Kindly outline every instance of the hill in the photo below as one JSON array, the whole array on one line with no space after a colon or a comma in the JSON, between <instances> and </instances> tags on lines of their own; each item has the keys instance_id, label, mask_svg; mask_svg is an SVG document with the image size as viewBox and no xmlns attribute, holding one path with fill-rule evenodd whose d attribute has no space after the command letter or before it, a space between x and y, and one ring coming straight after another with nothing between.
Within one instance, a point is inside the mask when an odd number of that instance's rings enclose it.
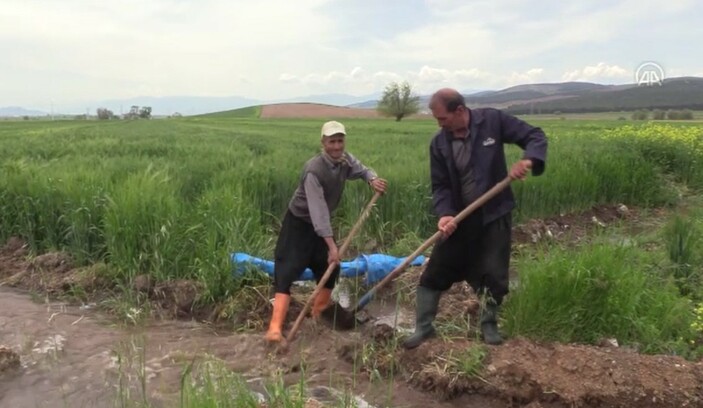
<instances>
[{"instance_id":1,"label":"hill","mask_svg":"<svg viewBox=\"0 0 703 408\"><path fill-rule=\"evenodd\" d=\"M377 112L373 109L364 109L322 104L316 103L275 103L277 104L259 105L202 115L199 115L205 117L239 117L262 118L374 118L379 116Z\"/></svg>"},{"instance_id":2,"label":"hill","mask_svg":"<svg viewBox=\"0 0 703 408\"><path fill-rule=\"evenodd\" d=\"M626 111L641 109L703 109L703 78L691 77L684 77L664 80L662 85L646 86L624 86L604 87L581 91L574 95L555 95L551 98L534 98L529 100L513 101L503 108L514 114L539 113L546 113L556 111L576 113L581 112Z\"/></svg>"},{"instance_id":3,"label":"hill","mask_svg":"<svg viewBox=\"0 0 703 408\"><path fill-rule=\"evenodd\" d=\"M532 102L568 98L582 95L589 92L606 90L612 88L606 85L583 82L568 82L562 83L525 84L512 87L497 91L482 92L475 95L469 95L465 98L470 106L488 106L499 107L508 106L521 101L527 101Z\"/></svg>"},{"instance_id":4,"label":"hill","mask_svg":"<svg viewBox=\"0 0 703 408\"><path fill-rule=\"evenodd\" d=\"M662 86L639 86L635 84L611 85L583 82L545 83L519 85L496 91L483 91L472 93L463 92L469 107L491 107L500 108L516 114L539 113L550 113L556 111L576 113L584 112L625 111L641 109L703 109L703 78L695 77L678 77L664 80ZM378 100L370 100L350 106L374 109ZM429 100L429 95L420 95L420 106L425 108Z\"/></svg>"},{"instance_id":5,"label":"hill","mask_svg":"<svg viewBox=\"0 0 703 408\"><path fill-rule=\"evenodd\" d=\"M630 111L640 109L703 109L703 77L678 77L664 80L661 86L639 86L635 84L611 85L583 82L525 84L498 90L461 90L470 107L494 107L504 109L516 114L561 112L577 113L613 111ZM262 107L261 117L294 117L294 112L299 112L302 117L376 117L375 109L378 102L378 95L355 96L343 94L324 94L276 100L260 100L235 96L221 97L149 97L102 101L61 106L56 106L56 111L65 113L74 112L84 115L87 109L93 115L96 107L105 107L116 113L120 113L132 106L151 106L153 116L168 115L178 112L183 115L221 114L226 116L234 114L233 110L240 108L258 106ZM47 116L46 112L13 106L0 109L0 117ZM420 95L421 113L426 114L429 95ZM256 116L252 112L240 113L246 116Z\"/></svg>"},{"instance_id":6,"label":"hill","mask_svg":"<svg viewBox=\"0 0 703 408\"><path fill-rule=\"evenodd\" d=\"M0 107L0 117L11 117L34 116L45 116L48 114L41 111L35 110L31 110L20 107L11 106L9 107Z\"/></svg>"}]
</instances>

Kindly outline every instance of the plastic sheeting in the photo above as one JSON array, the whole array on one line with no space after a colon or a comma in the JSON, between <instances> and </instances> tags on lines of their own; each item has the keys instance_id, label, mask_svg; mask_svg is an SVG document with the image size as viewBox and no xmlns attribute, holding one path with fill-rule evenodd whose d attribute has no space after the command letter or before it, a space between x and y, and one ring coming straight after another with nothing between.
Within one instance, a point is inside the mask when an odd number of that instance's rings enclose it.
<instances>
[{"instance_id":1,"label":"plastic sheeting","mask_svg":"<svg viewBox=\"0 0 703 408\"><path fill-rule=\"evenodd\" d=\"M343 261L341 264L340 277L353 277L365 275L365 280L367 284L373 284L381 280L403 262L407 258L399 258L383 254L362 254L350 261ZM235 266L235 274L242 274L249 268L254 267L264 272L273 278L274 262L254 257L244 253L232 253L231 258ZM314 277L310 269L306 269L298 280L314 280ZM418 256L408 266L421 266L425 261L425 256Z\"/></svg>"}]
</instances>

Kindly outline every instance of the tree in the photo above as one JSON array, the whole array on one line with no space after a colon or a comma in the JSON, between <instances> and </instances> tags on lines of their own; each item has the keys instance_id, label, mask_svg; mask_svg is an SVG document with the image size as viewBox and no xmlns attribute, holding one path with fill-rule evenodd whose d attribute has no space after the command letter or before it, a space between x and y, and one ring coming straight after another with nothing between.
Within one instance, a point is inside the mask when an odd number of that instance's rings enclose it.
<instances>
[{"instance_id":1,"label":"tree","mask_svg":"<svg viewBox=\"0 0 703 408\"><path fill-rule=\"evenodd\" d=\"M644 110L639 110L634 112L632 115L632 119L635 120L647 120L649 115L649 113L648 111L643 109Z\"/></svg>"},{"instance_id":2,"label":"tree","mask_svg":"<svg viewBox=\"0 0 703 408\"><path fill-rule=\"evenodd\" d=\"M693 119L693 112L687 109L682 109L684 110L671 110L667 111L667 118L670 120L689 120Z\"/></svg>"},{"instance_id":3,"label":"tree","mask_svg":"<svg viewBox=\"0 0 703 408\"><path fill-rule=\"evenodd\" d=\"M406 81L401 83L394 82L386 86L381 99L377 105L377 109L382 115L395 117L396 121L400 121L403 117L419 112L419 96L414 95L411 85Z\"/></svg>"},{"instance_id":4,"label":"tree","mask_svg":"<svg viewBox=\"0 0 703 408\"><path fill-rule=\"evenodd\" d=\"M152 108L148 106L143 106L139 111L139 117L145 119L149 119L151 118L151 114Z\"/></svg>"},{"instance_id":5,"label":"tree","mask_svg":"<svg viewBox=\"0 0 703 408\"><path fill-rule=\"evenodd\" d=\"M124 114L124 118L127 119L137 119L139 116L139 106L133 105L128 113Z\"/></svg>"},{"instance_id":6,"label":"tree","mask_svg":"<svg viewBox=\"0 0 703 408\"><path fill-rule=\"evenodd\" d=\"M98 119L103 120L108 120L113 118L114 116L113 112L105 108L98 108L97 111L97 115Z\"/></svg>"}]
</instances>

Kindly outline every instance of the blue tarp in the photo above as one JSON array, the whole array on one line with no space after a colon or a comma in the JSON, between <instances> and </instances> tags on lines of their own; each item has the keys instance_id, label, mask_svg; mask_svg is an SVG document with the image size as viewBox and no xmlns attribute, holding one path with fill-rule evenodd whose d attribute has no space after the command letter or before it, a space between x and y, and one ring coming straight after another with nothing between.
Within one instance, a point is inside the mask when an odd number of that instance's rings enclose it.
<instances>
[{"instance_id":1,"label":"blue tarp","mask_svg":"<svg viewBox=\"0 0 703 408\"><path fill-rule=\"evenodd\" d=\"M373 284L381 280L403 262L407 258L399 258L382 254L362 254L350 261L341 262L340 277L355 277L361 275L365 275L365 280L367 284ZM232 262L236 265L235 273L240 274L244 273L248 267L254 267L266 273L270 276L273 276L274 262L261 259L242 253L233 253L231 256ZM314 280L314 277L310 269L306 269L301 276L299 280ZM425 256L419 256L411 262L409 266L419 266L423 264L425 260Z\"/></svg>"}]
</instances>

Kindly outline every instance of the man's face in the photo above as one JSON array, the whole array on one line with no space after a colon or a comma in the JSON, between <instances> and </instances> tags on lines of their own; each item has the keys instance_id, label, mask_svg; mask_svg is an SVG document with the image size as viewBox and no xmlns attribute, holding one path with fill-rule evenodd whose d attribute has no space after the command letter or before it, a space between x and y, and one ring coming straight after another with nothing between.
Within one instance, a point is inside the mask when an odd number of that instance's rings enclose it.
<instances>
[{"instance_id":1,"label":"man's face","mask_svg":"<svg viewBox=\"0 0 703 408\"><path fill-rule=\"evenodd\" d=\"M465 128L466 124L463 113L464 111L464 107L460 106L453 112L448 112L445 107L440 104L432 109L433 116L437 120L438 126L447 131L452 131Z\"/></svg>"},{"instance_id":2,"label":"man's face","mask_svg":"<svg viewBox=\"0 0 703 408\"><path fill-rule=\"evenodd\" d=\"M341 158L344 152L345 144L345 136L341 134L337 134L332 136L323 138L322 143L324 151L330 156L335 159Z\"/></svg>"}]
</instances>

